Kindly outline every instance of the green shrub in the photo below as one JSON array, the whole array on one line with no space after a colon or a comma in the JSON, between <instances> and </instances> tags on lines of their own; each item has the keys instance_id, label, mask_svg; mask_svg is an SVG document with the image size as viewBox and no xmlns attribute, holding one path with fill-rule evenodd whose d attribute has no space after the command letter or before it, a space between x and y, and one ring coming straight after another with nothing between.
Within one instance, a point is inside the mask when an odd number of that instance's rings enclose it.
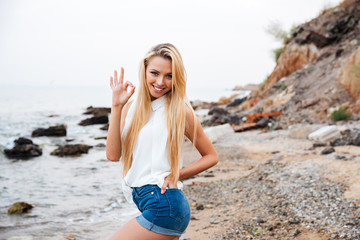
<instances>
[{"instance_id":1,"label":"green shrub","mask_svg":"<svg viewBox=\"0 0 360 240\"><path fill-rule=\"evenodd\" d=\"M340 121L349 119L351 117L351 113L348 109L344 107L340 107L337 111L336 109L334 112L333 111L330 117L332 121Z\"/></svg>"},{"instance_id":2,"label":"green shrub","mask_svg":"<svg viewBox=\"0 0 360 240\"><path fill-rule=\"evenodd\" d=\"M274 58L275 62L277 62L281 55L284 51L285 47L280 47L282 48L278 48L273 50Z\"/></svg>"},{"instance_id":3,"label":"green shrub","mask_svg":"<svg viewBox=\"0 0 360 240\"><path fill-rule=\"evenodd\" d=\"M287 87L288 86L284 83L281 83L280 88L281 90L285 90Z\"/></svg>"}]
</instances>

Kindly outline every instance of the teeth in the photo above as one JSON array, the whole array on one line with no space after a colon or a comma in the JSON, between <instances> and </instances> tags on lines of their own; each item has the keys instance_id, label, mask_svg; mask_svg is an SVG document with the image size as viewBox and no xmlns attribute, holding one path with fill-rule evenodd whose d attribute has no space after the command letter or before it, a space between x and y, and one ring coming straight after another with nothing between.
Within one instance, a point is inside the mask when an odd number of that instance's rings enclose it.
<instances>
[{"instance_id":1,"label":"teeth","mask_svg":"<svg viewBox=\"0 0 360 240\"><path fill-rule=\"evenodd\" d=\"M158 88L154 86L155 90L160 91L162 91L164 89Z\"/></svg>"}]
</instances>

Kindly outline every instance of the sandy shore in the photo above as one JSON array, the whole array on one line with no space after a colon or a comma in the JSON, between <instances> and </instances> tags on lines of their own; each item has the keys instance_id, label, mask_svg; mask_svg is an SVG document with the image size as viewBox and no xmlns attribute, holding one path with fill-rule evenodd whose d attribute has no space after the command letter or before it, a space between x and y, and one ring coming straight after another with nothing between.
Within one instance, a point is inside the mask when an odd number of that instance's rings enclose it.
<instances>
[{"instance_id":1,"label":"sandy shore","mask_svg":"<svg viewBox=\"0 0 360 240\"><path fill-rule=\"evenodd\" d=\"M195 240L200 239L325 239L360 239L360 147L354 146L343 146L335 147L336 152L328 155L320 155L324 147L313 148L313 142L307 140L307 135L324 125L295 125L286 130L281 130L264 133L259 130L249 131L241 133L228 134L214 143L220 158L218 165L196 177L184 181L184 190L187 195L191 205L192 219L186 233L183 238ZM186 143L185 166L199 157L190 144Z\"/></svg>"}]
</instances>

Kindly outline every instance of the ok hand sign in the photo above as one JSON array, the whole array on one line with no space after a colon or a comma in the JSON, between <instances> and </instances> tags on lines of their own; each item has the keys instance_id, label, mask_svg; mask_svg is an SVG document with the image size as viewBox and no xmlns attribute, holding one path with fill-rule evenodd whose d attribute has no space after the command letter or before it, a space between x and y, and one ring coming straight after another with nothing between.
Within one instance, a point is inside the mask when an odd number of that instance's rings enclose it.
<instances>
[{"instance_id":1,"label":"ok hand sign","mask_svg":"<svg viewBox=\"0 0 360 240\"><path fill-rule=\"evenodd\" d=\"M122 66L121 69L120 78L118 79L116 69L114 72L114 79L111 75L110 80L110 86L112 90L113 94L112 104L114 107L121 106L123 107L128 101L133 94L135 90L135 86L130 82L126 81L127 82L123 83L124 77L124 70ZM129 92L128 93L127 88L129 87L131 88Z\"/></svg>"}]
</instances>

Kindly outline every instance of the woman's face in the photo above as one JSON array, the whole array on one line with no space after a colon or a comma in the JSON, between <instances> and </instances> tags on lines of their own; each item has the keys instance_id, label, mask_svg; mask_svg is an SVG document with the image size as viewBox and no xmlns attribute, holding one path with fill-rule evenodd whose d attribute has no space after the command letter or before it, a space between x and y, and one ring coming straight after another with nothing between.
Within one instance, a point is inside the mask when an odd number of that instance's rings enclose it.
<instances>
[{"instance_id":1,"label":"woman's face","mask_svg":"<svg viewBox=\"0 0 360 240\"><path fill-rule=\"evenodd\" d=\"M150 92L151 96L151 100L154 100L162 96L171 90L172 84L172 61L166 58L158 56L153 56L149 61L148 65L146 69L146 82Z\"/></svg>"}]
</instances>

